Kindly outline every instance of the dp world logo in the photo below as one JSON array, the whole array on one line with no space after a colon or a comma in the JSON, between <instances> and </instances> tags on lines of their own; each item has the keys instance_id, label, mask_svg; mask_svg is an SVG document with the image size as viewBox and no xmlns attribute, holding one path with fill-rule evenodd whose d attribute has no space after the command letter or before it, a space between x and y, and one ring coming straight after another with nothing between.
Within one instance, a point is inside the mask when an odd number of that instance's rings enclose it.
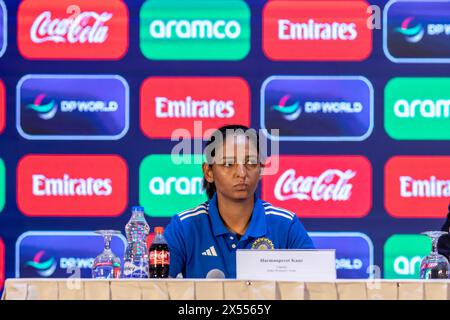
<instances>
[{"instance_id":1,"label":"dp world logo","mask_svg":"<svg viewBox=\"0 0 450 320\"><path fill-rule=\"evenodd\" d=\"M371 134L373 127L373 86L365 77L347 76L342 77L336 76L272 76L265 80L261 89L261 128L270 132L275 129L279 130L279 137L269 136L272 140L289 141L363 141Z\"/></svg>"},{"instance_id":2,"label":"dp world logo","mask_svg":"<svg viewBox=\"0 0 450 320\"><path fill-rule=\"evenodd\" d=\"M272 105L272 109L280 113L284 119L288 120L289 121L294 121L298 119L302 111L298 101L296 101L291 104L289 104L289 100L291 99L291 95L284 95L280 100L278 104L273 106Z\"/></svg>"},{"instance_id":3,"label":"dp world logo","mask_svg":"<svg viewBox=\"0 0 450 320\"><path fill-rule=\"evenodd\" d=\"M49 277L53 275L57 267L57 263L55 258L54 257L50 257L47 259L45 259L46 253L44 250L39 250L34 257L32 261L27 261L25 265L34 269L35 269L38 274L43 277Z\"/></svg>"},{"instance_id":4,"label":"dp world logo","mask_svg":"<svg viewBox=\"0 0 450 320\"><path fill-rule=\"evenodd\" d=\"M21 136L30 140L117 140L124 136L128 130L129 122L129 88L126 80L117 75L26 75L17 83L16 126Z\"/></svg>"},{"instance_id":5,"label":"dp world logo","mask_svg":"<svg viewBox=\"0 0 450 320\"><path fill-rule=\"evenodd\" d=\"M386 5L384 9L383 42L384 51L387 58L396 63L446 63L450 62L450 1L430 0L391 0Z\"/></svg>"},{"instance_id":6,"label":"dp world logo","mask_svg":"<svg viewBox=\"0 0 450 320\"><path fill-rule=\"evenodd\" d=\"M74 231L30 231L21 235L16 243L15 266L15 274L16 278L67 278L73 275L83 278L90 278L92 265L96 256L102 252L103 248L103 241L102 237L92 232ZM121 235L112 237L111 246L112 251L121 259L127 243L125 237Z\"/></svg>"},{"instance_id":7,"label":"dp world logo","mask_svg":"<svg viewBox=\"0 0 450 320\"><path fill-rule=\"evenodd\" d=\"M416 43L422 40L424 36L425 32L424 28L422 24L418 24L414 25L414 22L415 18L413 17L408 17L402 22L401 27L397 28L396 27L396 31L405 36L405 38L408 42L415 43Z\"/></svg>"},{"instance_id":8,"label":"dp world logo","mask_svg":"<svg viewBox=\"0 0 450 320\"><path fill-rule=\"evenodd\" d=\"M310 235L317 249L332 249L336 250L336 259L337 279L361 279L370 277L370 268L373 264L374 254L373 244L370 238L366 235L362 233L352 232L311 232Z\"/></svg>"},{"instance_id":9,"label":"dp world logo","mask_svg":"<svg viewBox=\"0 0 450 320\"><path fill-rule=\"evenodd\" d=\"M0 58L5 53L7 44L7 10L5 5L3 1L1 0L0 1Z\"/></svg>"},{"instance_id":10,"label":"dp world logo","mask_svg":"<svg viewBox=\"0 0 450 320\"><path fill-rule=\"evenodd\" d=\"M27 105L28 108L33 110L37 113L38 117L44 120L48 120L53 118L56 114L57 110L57 106L54 99L48 102L43 101L46 99L46 94L42 93L39 93L33 103Z\"/></svg>"}]
</instances>

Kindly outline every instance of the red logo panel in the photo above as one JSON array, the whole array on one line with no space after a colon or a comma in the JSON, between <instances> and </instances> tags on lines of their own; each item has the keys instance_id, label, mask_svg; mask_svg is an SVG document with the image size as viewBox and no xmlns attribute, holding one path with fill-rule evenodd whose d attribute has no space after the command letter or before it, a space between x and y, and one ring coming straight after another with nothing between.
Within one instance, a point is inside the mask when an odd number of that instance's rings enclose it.
<instances>
[{"instance_id":1,"label":"red logo panel","mask_svg":"<svg viewBox=\"0 0 450 320\"><path fill-rule=\"evenodd\" d=\"M3 83L0 79L0 134L2 133L5 127L6 121L6 99L5 88Z\"/></svg>"},{"instance_id":2,"label":"red logo panel","mask_svg":"<svg viewBox=\"0 0 450 320\"><path fill-rule=\"evenodd\" d=\"M30 59L62 59L75 60L90 59L95 60L99 59L112 60L120 59L126 52L128 48L128 10L125 4L119 0L98 1L86 0L62 0L54 1L32 0L26 0L20 3L18 11L18 49L24 57Z\"/></svg>"},{"instance_id":3,"label":"red logo panel","mask_svg":"<svg viewBox=\"0 0 450 320\"><path fill-rule=\"evenodd\" d=\"M1 238L0 239L0 291L3 287L5 278L5 249L4 244Z\"/></svg>"},{"instance_id":4,"label":"red logo panel","mask_svg":"<svg viewBox=\"0 0 450 320\"><path fill-rule=\"evenodd\" d=\"M263 49L267 57L273 60L335 61L360 61L366 59L372 51L372 31L367 25L367 21L370 21L370 14L366 12L369 5L366 1L269 1L263 9Z\"/></svg>"},{"instance_id":5,"label":"red logo panel","mask_svg":"<svg viewBox=\"0 0 450 320\"><path fill-rule=\"evenodd\" d=\"M447 208L450 201L450 156L397 156L392 158L386 163L385 170L385 206L386 210L391 216L399 218L444 218L447 212Z\"/></svg>"},{"instance_id":6,"label":"red logo panel","mask_svg":"<svg viewBox=\"0 0 450 320\"><path fill-rule=\"evenodd\" d=\"M301 217L316 218L329 218L333 217L350 218L359 218L368 214L372 205L372 168L370 162L362 156L285 156L281 155L279 161L279 169L277 174L264 176L262 180L262 198L276 206L292 211Z\"/></svg>"},{"instance_id":7,"label":"red logo panel","mask_svg":"<svg viewBox=\"0 0 450 320\"><path fill-rule=\"evenodd\" d=\"M120 157L115 155L28 155L21 159L17 168L17 201L19 209L27 216L65 216L96 217L117 216L123 213L127 205L128 197L128 170L126 162Z\"/></svg>"},{"instance_id":8,"label":"red logo panel","mask_svg":"<svg viewBox=\"0 0 450 320\"><path fill-rule=\"evenodd\" d=\"M213 129L229 124L235 123L250 126L250 90L246 81L241 78L235 77L150 77L142 83L140 94L140 108L141 114L140 121L141 129L145 135L151 138L170 138L173 132L178 129L187 130L192 138L201 138L207 129ZM201 127L196 128L194 122L198 122Z\"/></svg>"}]
</instances>

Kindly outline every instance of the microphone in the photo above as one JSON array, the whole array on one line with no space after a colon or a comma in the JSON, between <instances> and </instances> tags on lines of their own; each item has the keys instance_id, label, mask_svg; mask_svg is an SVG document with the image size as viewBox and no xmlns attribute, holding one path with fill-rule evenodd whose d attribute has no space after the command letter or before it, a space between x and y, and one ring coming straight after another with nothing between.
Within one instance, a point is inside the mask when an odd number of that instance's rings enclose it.
<instances>
[{"instance_id":1,"label":"microphone","mask_svg":"<svg viewBox=\"0 0 450 320\"><path fill-rule=\"evenodd\" d=\"M225 277L225 273L218 269L213 269L209 271L206 276L207 279L224 279Z\"/></svg>"}]
</instances>

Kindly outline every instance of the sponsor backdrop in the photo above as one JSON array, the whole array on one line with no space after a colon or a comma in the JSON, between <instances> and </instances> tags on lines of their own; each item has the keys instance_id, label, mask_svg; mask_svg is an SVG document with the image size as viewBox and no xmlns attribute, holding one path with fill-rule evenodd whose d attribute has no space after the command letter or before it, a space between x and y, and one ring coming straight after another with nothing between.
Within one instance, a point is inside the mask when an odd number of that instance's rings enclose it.
<instances>
[{"instance_id":1,"label":"sponsor backdrop","mask_svg":"<svg viewBox=\"0 0 450 320\"><path fill-rule=\"evenodd\" d=\"M132 205L144 205L150 227L167 225L171 216L205 200L201 185L201 140L206 131L228 123L241 123L257 129L280 129L279 138L269 133L268 138L280 141L279 170L263 178L257 192L267 201L296 213L312 235L317 248L336 248L338 277L343 278L367 278L372 275L390 278L417 278L421 258L430 250L430 240L417 234L422 231L441 229L450 199L450 64L450 1L332 1L156 0L140 1L102 0L20 1L0 0L0 291L5 277L88 277L92 260L102 249L102 238L91 232L98 229L124 229ZM170 152L179 142L170 139L188 135L187 154L171 159ZM115 238L112 249L123 256L124 238Z\"/></svg>"}]
</instances>

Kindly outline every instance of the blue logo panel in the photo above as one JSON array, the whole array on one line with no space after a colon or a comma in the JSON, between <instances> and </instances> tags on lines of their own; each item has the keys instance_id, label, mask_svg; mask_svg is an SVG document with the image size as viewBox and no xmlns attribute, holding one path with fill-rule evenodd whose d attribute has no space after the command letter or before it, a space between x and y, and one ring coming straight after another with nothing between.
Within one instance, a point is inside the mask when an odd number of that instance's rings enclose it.
<instances>
[{"instance_id":1,"label":"blue logo panel","mask_svg":"<svg viewBox=\"0 0 450 320\"><path fill-rule=\"evenodd\" d=\"M30 231L21 235L16 244L16 268L15 272L17 278L67 278L78 274L82 278L91 278L91 270L94 259L103 251L104 246L103 237L92 232L34 232ZM111 247L112 251L123 261L123 256L126 245L126 239L122 236L112 238Z\"/></svg>"},{"instance_id":2,"label":"blue logo panel","mask_svg":"<svg viewBox=\"0 0 450 320\"><path fill-rule=\"evenodd\" d=\"M391 61L400 63L405 62L434 63L450 62L450 2L446 1L391 1L385 6L384 13L384 50L386 55Z\"/></svg>"},{"instance_id":3,"label":"blue logo panel","mask_svg":"<svg viewBox=\"0 0 450 320\"><path fill-rule=\"evenodd\" d=\"M0 0L0 58L5 53L7 44L7 10L5 5L3 1Z\"/></svg>"},{"instance_id":4,"label":"blue logo panel","mask_svg":"<svg viewBox=\"0 0 450 320\"><path fill-rule=\"evenodd\" d=\"M279 129L279 137L269 136L273 139L278 139L282 141L361 141L366 139L371 133L373 129L373 86L365 77L340 77L274 76L267 79L263 84L261 90L261 127L266 129L270 132L275 129Z\"/></svg>"},{"instance_id":5,"label":"blue logo panel","mask_svg":"<svg viewBox=\"0 0 450 320\"><path fill-rule=\"evenodd\" d=\"M122 77L114 75L110 76L96 75L29 75L22 78L17 85L17 130L25 139L35 140L117 140L124 136L128 130L129 124L129 88L127 83Z\"/></svg>"},{"instance_id":6,"label":"blue logo panel","mask_svg":"<svg viewBox=\"0 0 450 320\"><path fill-rule=\"evenodd\" d=\"M371 240L364 233L348 233L344 232L340 233L315 232L311 232L310 235L317 249L336 249L336 259L337 279L365 279L369 278L371 273L369 267L373 265L373 245Z\"/></svg>"}]
</instances>

